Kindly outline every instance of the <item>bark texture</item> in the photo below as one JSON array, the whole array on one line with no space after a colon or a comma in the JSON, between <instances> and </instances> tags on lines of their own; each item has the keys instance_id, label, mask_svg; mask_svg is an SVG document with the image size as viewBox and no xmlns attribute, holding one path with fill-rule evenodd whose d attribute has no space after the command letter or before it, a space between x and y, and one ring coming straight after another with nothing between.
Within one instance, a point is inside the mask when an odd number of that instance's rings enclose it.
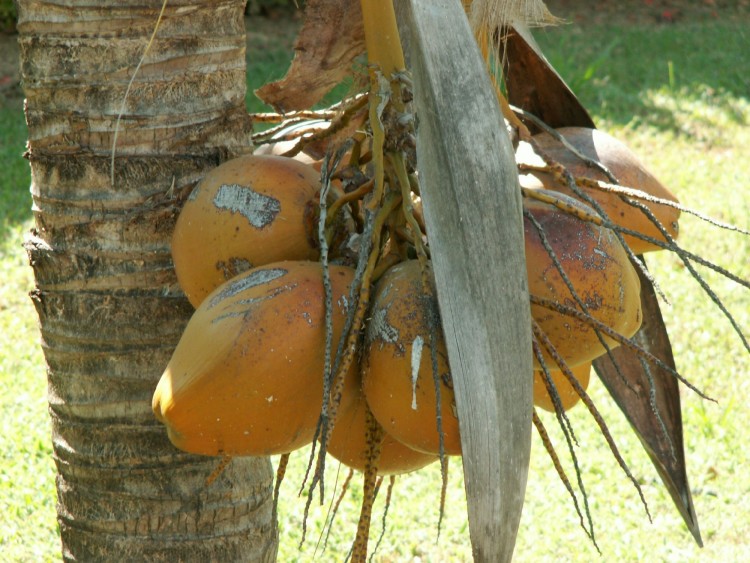
<instances>
[{"instance_id":1,"label":"bark texture","mask_svg":"<svg viewBox=\"0 0 750 563\"><path fill-rule=\"evenodd\" d=\"M204 173L230 156L250 150L250 122L245 110L245 36L242 0L169 0L154 41L123 104L130 79L147 45L162 7L162 1L103 0L99 2L20 0L18 28L29 137L29 156L36 227L27 245L38 288L31 294L38 312L48 373L54 452L57 468L58 512L65 560L176 561L261 561L274 559L278 543L271 508L272 472L267 458L236 459L210 487L204 483L219 460L185 454L173 448L150 411L151 395L192 310L176 284L168 246L175 218L183 199ZM122 108L112 182L110 176L110 160L117 120Z\"/></svg>"}]
</instances>

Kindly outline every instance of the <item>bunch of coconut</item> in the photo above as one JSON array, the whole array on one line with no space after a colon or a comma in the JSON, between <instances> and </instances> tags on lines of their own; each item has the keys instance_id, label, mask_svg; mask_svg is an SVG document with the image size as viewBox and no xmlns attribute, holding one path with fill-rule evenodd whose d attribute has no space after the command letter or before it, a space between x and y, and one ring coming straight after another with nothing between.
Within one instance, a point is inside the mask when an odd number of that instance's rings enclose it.
<instances>
[{"instance_id":1,"label":"bunch of coconut","mask_svg":"<svg viewBox=\"0 0 750 563\"><path fill-rule=\"evenodd\" d=\"M317 239L320 181L319 164L271 154L255 154L228 161L206 175L187 200L177 222L171 246L179 285L196 309L156 389L152 408L175 446L191 453L218 456L286 454L314 441L322 410L335 400L336 414L326 451L352 468L364 470L367 454L366 428L369 412L384 430L378 465L380 475L414 471L438 459L440 454L461 455L460 428L430 263L409 258L384 270L374 282L366 323L357 340L357 353L335 398L326 382L332 352L346 327L356 270L344 260L332 260L325 277ZM590 189L590 201L543 171L523 176L521 184L535 194L523 198L527 270L535 338L534 405L553 411L572 408L588 385L592 361L635 334L641 325L640 286L632 255L659 248L658 243L644 246L638 232L662 242L666 237L616 194ZM625 186L675 200L620 143L594 130L561 132L590 157L603 162ZM580 164L573 153L556 139L539 136L537 145L572 172L573 178L600 178L598 171ZM678 218L673 207L644 201L674 238ZM538 153L521 146L518 160L537 167ZM636 232L634 236L622 235L611 223ZM354 232L353 223L341 228Z\"/></svg>"}]
</instances>

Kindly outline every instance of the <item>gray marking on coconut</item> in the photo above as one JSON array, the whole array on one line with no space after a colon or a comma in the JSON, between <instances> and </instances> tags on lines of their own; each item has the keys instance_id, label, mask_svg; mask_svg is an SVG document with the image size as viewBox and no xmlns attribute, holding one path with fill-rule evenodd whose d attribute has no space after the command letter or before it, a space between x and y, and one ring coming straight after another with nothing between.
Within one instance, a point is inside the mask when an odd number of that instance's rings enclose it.
<instances>
[{"instance_id":1,"label":"gray marking on coconut","mask_svg":"<svg viewBox=\"0 0 750 563\"><path fill-rule=\"evenodd\" d=\"M256 192L249 187L236 184L225 184L220 187L215 196L213 202L218 209L226 209L234 213L239 213L245 217L253 227L261 229L272 223L280 211L280 202L275 198Z\"/></svg>"},{"instance_id":2,"label":"gray marking on coconut","mask_svg":"<svg viewBox=\"0 0 750 563\"><path fill-rule=\"evenodd\" d=\"M245 306L245 309L236 311L232 311L219 315L210 321L212 325L227 319L239 317L245 317L249 314L252 307L257 304L273 297L272 295L266 295L266 296L242 300L241 300L234 305L239 306Z\"/></svg>"},{"instance_id":3,"label":"gray marking on coconut","mask_svg":"<svg viewBox=\"0 0 750 563\"><path fill-rule=\"evenodd\" d=\"M387 322L387 308L380 308L373 310L368 326L367 337L369 344L379 340L381 347L385 343L394 344L398 343L399 338L399 334L398 330Z\"/></svg>"},{"instance_id":4,"label":"gray marking on coconut","mask_svg":"<svg viewBox=\"0 0 750 563\"><path fill-rule=\"evenodd\" d=\"M418 410L416 393L417 387L417 383L421 361L424 339L419 335L417 335L412 343L411 358L411 373L412 395L412 401L411 406L412 410Z\"/></svg>"},{"instance_id":5,"label":"gray marking on coconut","mask_svg":"<svg viewBox=\"0 0 750 563\"><path fill-rule=\"evenodd\" d=\"M187 199L187 201L195 201L198 197L201 188L201 184L199 183L200 184L196 185L189 195Z\"/></svg>"},{"instance_id":6,"label":"gray marking on coconut","mask_svg":"<svg viewBox=\"0 0 750 563\"><path fill-rule=\"evenodd\" d=\"M207 306L209 309L216 306L225 299L230 298L250 288L260 285L268 283L287 274L287 270L280 268L273 268L269 269L258 269L245 276L231 280L224 285L222 290L212 296Z\"/></svg>"},{"instance_id":7,"label":"gray marking on coconut","mask_svg":"<svg viewBox=\"0 0 750 563\"><path fill-rule=\"evenodd\" d=\"M286 291L292 291L299 286L297 283L291 283L274 289L270 292L263 296L241 299L232 304L233 310L219 315L211 320L211 324L215 324L224 320L243 316L246 321L253 312L257 311L256 305L267 300L272 299ZM306 319L312 325L312 319ZM242 355L246 355L248 351L244 351ZM271 281L276 278L271 278L267 281ZM279 269L276 271L281 271L287 273L283 270ZM265 283L261 281L257 285ZM266 270L265 272L274 271L272 270ZM273 347L270 352L274 351ZM245 328L240 329L245 331ZM240 310L236 309L243 308Z\"/></svg>"}]
</instances>

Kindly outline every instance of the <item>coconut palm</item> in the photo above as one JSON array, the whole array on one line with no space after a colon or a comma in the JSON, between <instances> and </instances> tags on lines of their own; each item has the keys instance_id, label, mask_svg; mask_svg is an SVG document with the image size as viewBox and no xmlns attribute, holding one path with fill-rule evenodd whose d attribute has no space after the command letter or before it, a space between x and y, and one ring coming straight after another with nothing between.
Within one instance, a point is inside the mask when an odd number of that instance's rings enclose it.
<instances>
[{"instance_id":1,"label":"coconut palm","mask_svg":"<svg viewBox=\"0 0 750 563\"><path fill-rule=\"evenodd\" d=\"M49 402L57 476L58 514L65 560L273 560L278 544L271 503L272 472L267 458L235 459L210 485L207 480L217 466L216 458L191 456L173 448L151 413L151 394L192 310L176 285L168 244L179 205L206 171L249 148L250 121L245 110L245 36L242 0L179 0L132 3L115 1L50 3L20 0L18 25L29 137L28 149L36 227L27 244L37 284L32 296L38 312L49 381Z\"/></svg>"}]
</instances>

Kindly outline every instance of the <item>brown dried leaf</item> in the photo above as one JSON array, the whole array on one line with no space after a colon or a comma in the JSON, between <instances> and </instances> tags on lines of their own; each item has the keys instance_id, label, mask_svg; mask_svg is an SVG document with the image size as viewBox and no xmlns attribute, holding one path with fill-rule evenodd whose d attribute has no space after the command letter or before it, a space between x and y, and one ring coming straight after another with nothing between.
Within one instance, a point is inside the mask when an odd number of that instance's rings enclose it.
<instances>
[{"instance_id":1,"label":"brown dried leaf","mask_svg":"<svg viewBox=\"0 0 750 563\"><path fill-rule=\"evenodd\" d=\"M672 374L657 366L645 366L631 348L619 347L612 351L612 357L617 362L618 371L610 358L603 356L593 361L596 371L605 386L630 423L657 470L673 501L699 546L703 546L697 518L688 481L683 436L680 393L677 380ZM639 331L634 337L635 342L675 370L675 365L671 346L653 287L641 270L636 269L640 277L643 323Z\"/></svg>"},{"instance_id":2,"label":"brown dried leaf","mask_svg":"<svg viewBox=\"0 0 750 563\"><path fill-rule=\"evenodd\" d=\"M364 33L360 3L350 0L308 0L305 12L305 20L295 43L295 55L289 70L283 79L265 85L256 91L256 95L281 113L298 110L308 109L321 100L323 96L341 81L351 69L353 59L365 51Z\"/></svg>"},{"instance_id":3,"label":"brown dried leaf","mask_svg":"<svg viewBox=\"0 0 750 563\"><path fill-rule=\"evenodd\" d=\"M595 128L594 122L575 95L547 60L528 29L520 24L515 24L503 37L504 58L505 62L504 76L508 93L508 101L512 104L534 114L548 125L555 128L570 126Z\"/></svg>"}]
</instances>

